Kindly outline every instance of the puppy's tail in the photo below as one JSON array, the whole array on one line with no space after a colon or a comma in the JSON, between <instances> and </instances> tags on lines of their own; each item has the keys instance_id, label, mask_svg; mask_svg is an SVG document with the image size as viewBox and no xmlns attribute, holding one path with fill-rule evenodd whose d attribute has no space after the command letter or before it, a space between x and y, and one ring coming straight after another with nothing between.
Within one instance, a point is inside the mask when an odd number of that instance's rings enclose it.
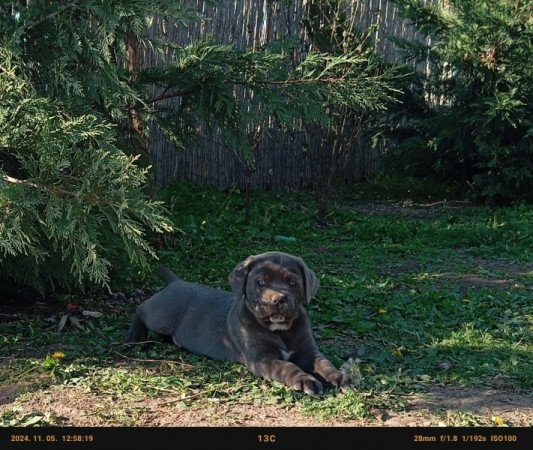
<instances>
[{"instance_id":1,"label":"puppy's tail","mask_svg":"<svg viewBox=\"0 0 533 450\"><path fill-rule=\"evenodd\" d=\"M164 266L157 266L155 270L156 274L165 282L165 285L168 285L175 281L179 281L181 279L175 274L174 274L171 270Z\"/></svg>"}]
</instances>

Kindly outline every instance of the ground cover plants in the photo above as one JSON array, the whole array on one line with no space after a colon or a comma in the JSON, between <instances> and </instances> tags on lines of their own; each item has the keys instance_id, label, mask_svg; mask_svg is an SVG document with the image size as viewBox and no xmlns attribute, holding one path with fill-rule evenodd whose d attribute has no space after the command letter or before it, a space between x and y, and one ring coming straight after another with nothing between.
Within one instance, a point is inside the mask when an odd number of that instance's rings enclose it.
<instances>
[{"instance_id":1,"label":"ground cover plants","mask_svg":"<svg viewBox=\"0 0 533 450\"><path fill-rule=\"evenodd\" d=\"M35 303L36 298L3 307L0 318L0 425L172 425L307 425L532 425L533 399L531 260L533 209L524 205L502 208L480 207L460 201L452 189L410 180L383 179L355 186L337 194L326 226L318 226L312 197L305 193L292 194L256 193L250 223L244 222L244 195L236 189L225 192L186 184L173 186L159 193L174 223L176 232L152 243L162 263L171 267L184 279L228 289L227 274L247 255L270 250L286 251L303 257L320 278L321 288L307 308L320 349L337 365L350 372L354 388L345 394L328 391L322 399L292 392L280 384L258 379L237 363L218 362L183 351L153 335L151 343L128 350L122 344L132 311L161 284L149 271L114 266L112 292L101 291L52 297Z\"/></svg>"}]
</instances>

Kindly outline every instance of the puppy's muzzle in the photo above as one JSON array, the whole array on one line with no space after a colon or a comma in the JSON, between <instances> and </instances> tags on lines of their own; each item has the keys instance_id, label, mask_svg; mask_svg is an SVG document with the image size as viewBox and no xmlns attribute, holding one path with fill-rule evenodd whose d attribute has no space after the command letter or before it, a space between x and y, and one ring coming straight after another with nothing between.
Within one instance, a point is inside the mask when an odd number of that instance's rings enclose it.
<instances>
[{"instance_id":1,"label":"puppy's muzzle","mask_svg":"<svg viewBox=\"0 0 533 450\"><path fill-rule=\"evenodd\" d=\"M287 292L270 290L263 293L261 296L259 307L262 316L292 316L294 312L295 300Z\"/></svg>"},{"instance_id":2,"label":"puppy's muzzle","mask_svg":"<svg viewBox=\"0 0 533 450\"><path fill-rule=\"evenodd\" d=\"M273 294L268 296L263 297L263 301L268 305L274 308L282 308L285 303L287 303L288 299L288 295L285 293L281 292L277 292Z\"/></svg>"}]
</instances>

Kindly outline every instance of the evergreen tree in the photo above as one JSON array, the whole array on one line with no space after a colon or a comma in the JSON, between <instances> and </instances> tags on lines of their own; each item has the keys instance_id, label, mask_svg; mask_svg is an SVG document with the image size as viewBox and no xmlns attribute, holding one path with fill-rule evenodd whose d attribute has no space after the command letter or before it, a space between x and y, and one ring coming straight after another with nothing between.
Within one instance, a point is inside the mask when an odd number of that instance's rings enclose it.
<instances>
[{"instance_id":1,"label":"evergreen tree","mask_svg":"<svg viewBox=\"0 0 533 450\"><path fill-rule=\"evenodd\" d=\"M172 27L196 16L178 0L78 0L60 1L38 0L0 0L0 279L14 279L46 291L53 286L82 286L88 283L107 284L112 268L131 263L145 264L154 253L147 241L147 231L164 232L172 229L161 206L144 195L149 159L145 157L150 126L159 126L180 149L196 139L200 123L222 133L227 144L246 157L250 152L249 130L265 129L273 123L280 129L297 127L303 117L309 122L329 124L327 101L354 102L373 88L364 76L346 77L348 69L360 63L360 56L349 53L337 57L322 53L311 54L296 67L290 67L289 57L295 46L285 43L275 43L259 51L240 50L206 40L179 47L161 37L151 38L147 30L156 16ZM138 55L148 46L162 56L158 62L148 67L138 65Z\"/></svg>"},{"instance_id":2,"label":"evergreen tree","mask_svg":"<svg viewBox=\"0 0 533 450\"><path fill-rule=\"evenodd\" d=\"M146 199L141 189L145 183L146 170L135 164L136 156L128 156L118 147L115 126L90 112L73 114L64 104L37 93L30 82L26 81L21 73L21 67L14 64L11 56L2 47L0 54L0 254L1 279L11 279L44 291L58 286L83 285L87 282L106 284L109 279L109 271L112 264L147 263L146 256L155 254L145 239L145 228L159 232L170 231L172 226L164 216L160 204ZM123 251L129 256L129 261L121 257Z\"/></svg>"},{"instance_id":3,"label":"evergreen tree","mask_svg":"<svg viewBox=\"0 0 533 450\"><path fill-rule=\"evenodd\" d=\"M533 45L532 8L530 2L517 0L451 0L436 4L431 2L424 4L418 0L394 0L403 15L410 19L423 36L430 38L429 44L399 41L407 57L429 62L429 70L414 88L412 98L418 98L417 116L412 116L408 123L411 129L400 142L399 165L414 175L427 175L428 171L445 178L457 179L469 185L472 196L494 203L508 202L517 199L532 199L531 192L533 165L533 105L532 75Z\"/></svg>"}]
</instances>

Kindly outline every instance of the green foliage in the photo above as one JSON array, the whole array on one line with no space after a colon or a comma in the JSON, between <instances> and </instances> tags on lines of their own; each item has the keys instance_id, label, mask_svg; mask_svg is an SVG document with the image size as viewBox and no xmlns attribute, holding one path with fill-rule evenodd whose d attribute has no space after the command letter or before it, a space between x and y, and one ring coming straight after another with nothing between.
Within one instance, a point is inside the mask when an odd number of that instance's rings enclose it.
<instances>
[{"instance_id":1,"label":"green foliage","mask_svg":"<svg viewBox=\"0 0 533 450\"><path fill-rule=\"evenodd\" d=\"M197 128L200 123L214 131L219 130L230 145L245 152L250 150L246 137L250 127L261 127L275 119L276 127L293 128L302 117L311 122L327 123L329 119L323 104L324 98L334 98L342 102L352 102L368 90L360 73L361 59L354 54L341 57L323 52L312 53L296 67L291 67L290 58L296 47L296 43L276 42L256 51L237 49L230 45L221 45L209 39L179 47L162 36L152 37L148 31L156 16L162 18L164 27L181 26L185 20L196 20L196 13L179 1L165 0L150 2L143 0L128 1L76 0L64 5L33 2L28 6L22 1L18 7L7 1L0 28L5 47L19 62L24 61L24 76L30 79L40 94L57 98L69 107L92 113L96 111L120 126L125 138L121 145L138 154L139 134L146 135L150 124L159 126L177 146L182 148L198 140ZM159 58L150 66L141 60L143 50L153 50ZM141 126L132 127L132 115ZM350 80L349 73L360 74ZM346 76L339 76L341 66Z\"/></svg>"},{"instance_id":2,"label":"green foliage","mask_svg":"<svg viewBox=\"0 0 533 450\"><path fill-rule=\"evenodd\" d=\"M319 347L338 366L345 365L354 378L355 389L342 394L331 390L321 399L294 393L282 385L254 377L244 366L192 354L151 336L156 341L127 353L121 343L137 301L119 301L112 297L67 299L102 313L102 317L79 316L84 329L66 325L60 332L58 324L65 311L46 311L44 316L31 316L23 321L8 315L0 325L0 384L35 386L12 407L5 405L0 423L21 423L30 418L15 408L29 402L34 409L36 398L49 398L52 389L89 392L86 409L109 424L146 425L148 419L128 408L156 399L170 409L209 410L214 405L243 408L259 404L280 407L279 414L303 413L310 420L374 420L375 411L405 411L413 394L423 394L433 388L506 384L509 389L526 391L533 386L533 367L531 363L533 311L530 293L533 208L526 206L494 209L444 201L434 195L443 189L438 184L386 179L344 191L336 200L335 223L325 229L315 227L312 196L303 193L285 196L258 193L249 225L244 220L241 192L225 193L185 184L167 188L161 195L179 232L165 236L157 255L184 279L229 289L227 275L246 256L268 250L286 251L302 256L320 278L320 290L307 308ZM121 287L131 278L133 290L142 285L160 286L162 282L147 271L142 278L132 269L122 271ZM102 410L101 403L112 396L115 405L111 412ZM381 188L378 201L367 202L375 185ZM278 235L296 237L295 241L275 240ZM431 420L442 420L438 409ZM452 423L467 423L458 417ZM406 195L398 202L398 192Z\"/></svg>"},{"instance_id":3,"label":"green foliage","mask_svg":"<svg viewBox=\"0 0 533 450\"><path fill-rule=\"evenodd\" d=\"M148 44L146 32L156 13L168 20L182 20L192 15L184 6L182 2L169 0L148 1L142 0L126 1L76 0L66 3L40 1L30 2L1 0L0 34L2 46L14 61L17 75L31 83L38 95L59 99L66 110L88 113L98 111L107 118L122 125L127 129L131 128L130 119L130 108L143 99L133 87L127 65L133 57L131 47L139 40Z\"/></svg>"},{"instance_id":4,"label":"green foliage","mask_svg":"<svg viewBox=\"0 0 533 450\"><path fill-rule=\"evenodd\" d=\"M315 417L319 419L328 419L332 418L344 420L355 419L363 419L372 417L372 414L368 411L368 406L361 394L354 390L350 390L340 398L332 396L326 398L321 402L307 398L302 400L302 414Z\"/></svg>"},{"instance_id":5,"label":"green foliage","mask_svg":"<svg viewBox=\"0 0 533 450\"><path fill-rule=\"evenodd\" d=\"M309 308L312 321L319 336L324 339L339 339L328 348L337 365L341 362L340 356L352 354L363 346L363 386L374 388L386 381L383 386L411 384L424 374L435 380L477 383L501 373L523 386L533 383L531 365L527 362L528 340L532 309L528 300L532 238L529 229L533 211L528 207L491 209L486 207L468 207L445 203L435 194L445 189L423 183L402 182L377 181L369 187L388 185L389 193L381 192L381 204L362 210L361 192L372 192L363 186L346 192L337 201L339 208L335 210L336 224L328 228L317 229L313 222L313 213L308 196L301 194L281 201L275 196L262 195L254 206L251 224L244 223L239 196L184 186L169 188L164 196L177 226L185 233L174 242L166 242L160 258L185 279L227 288L227 275L238 261L251 254L269 250L278 250L301 255L320 275L321 286L316 300ZM395 202L399 192L404 191L417 200ZM279 235L296 237L294 242L276 240ZM403 367L400 380L393 379L398 367ZM454 369L443 370L438 366L448 362ZM343 344L342 335L355 344ZM382 378L385 370L391 379ZM359 195L350 201L354 191Z\"/></svg>"},{"instance_id":6,"label":"green foliage","mask_svg":"<svg viewBox=\"0 0 533 450\"><path fill-rule=\"evenodd\" d=\"M409 130L403 129L399 150L393 153L390 160L410 175L426 176L430 173L448 179L460 180L470 186L471 196L494 203L523 199L531 200L533 134L531 61L533 57L533 30L531 20L531 5L527 2L484 0L465 1L451 0L445 7L410 0L396 2L404 16L411 20L423 35L432 39L429 45L401 42L407 58L429 62L430 68L426 78L415 83L411 100L418 104L408 122Z\"/></svg>"},{"instance_id":7,"label":"green foliage","mask_svg":"<svg viewBox=\"0 0 533 450\"><path fill-rule=\"evenodd\" d=\"M139 86L148 90L152 84L162 84L166 86L161 93L147 100L152 105L148 116L154 118L165 133L179 148L184 148L198 140L196 129L199 123L207 125L211 133L219 130L228 145L249 157L251 150L248 133L255 129L267 129L273 120L277 129L292 129L298 126L297 118L305 117L309 121L325 124L329 121L322 104L325 98L332 96L348 101L359 94L360 85L340 78L333 79L337 62L327 55L312 54L292 71L287 71L287 57L296 48L290 43L270 45L260 51L239 50L231 46L217 44L209 40L194 43L184 48L169 47L168 52L172 62L164 67L158 66L139 71L136 77ZM354 55L343 58L343 63L355 67L360 61ZM178 109L163 102L178 96L181 101Z\"/></svg>"},{"instance_id":8,"label":"green foliage","mask_svg":"<svg viewBox=\"0 0 533 450\"><path fill-rule=\"evenodd\" d=\"M161 232L171 230L170 224L162 215L161 204L146 199L140 190L145 183L146 171L135 165L135 157L126 156L116 145L116 135L112 126L93 115L88 114L71 117L54 102L35 93L29 84L17 77L15 69L6 58L0 76L0 153L2 163L0 174L0 261L3 279L13 279L44 291L57 283L64 287L83 286L87 281L105 285L109 280L109 271L112 264L132 262L142 265L153 252L144 237L146 228ZM124 251L128 258L121 256Z\"/></svg>"}]
</instances>

